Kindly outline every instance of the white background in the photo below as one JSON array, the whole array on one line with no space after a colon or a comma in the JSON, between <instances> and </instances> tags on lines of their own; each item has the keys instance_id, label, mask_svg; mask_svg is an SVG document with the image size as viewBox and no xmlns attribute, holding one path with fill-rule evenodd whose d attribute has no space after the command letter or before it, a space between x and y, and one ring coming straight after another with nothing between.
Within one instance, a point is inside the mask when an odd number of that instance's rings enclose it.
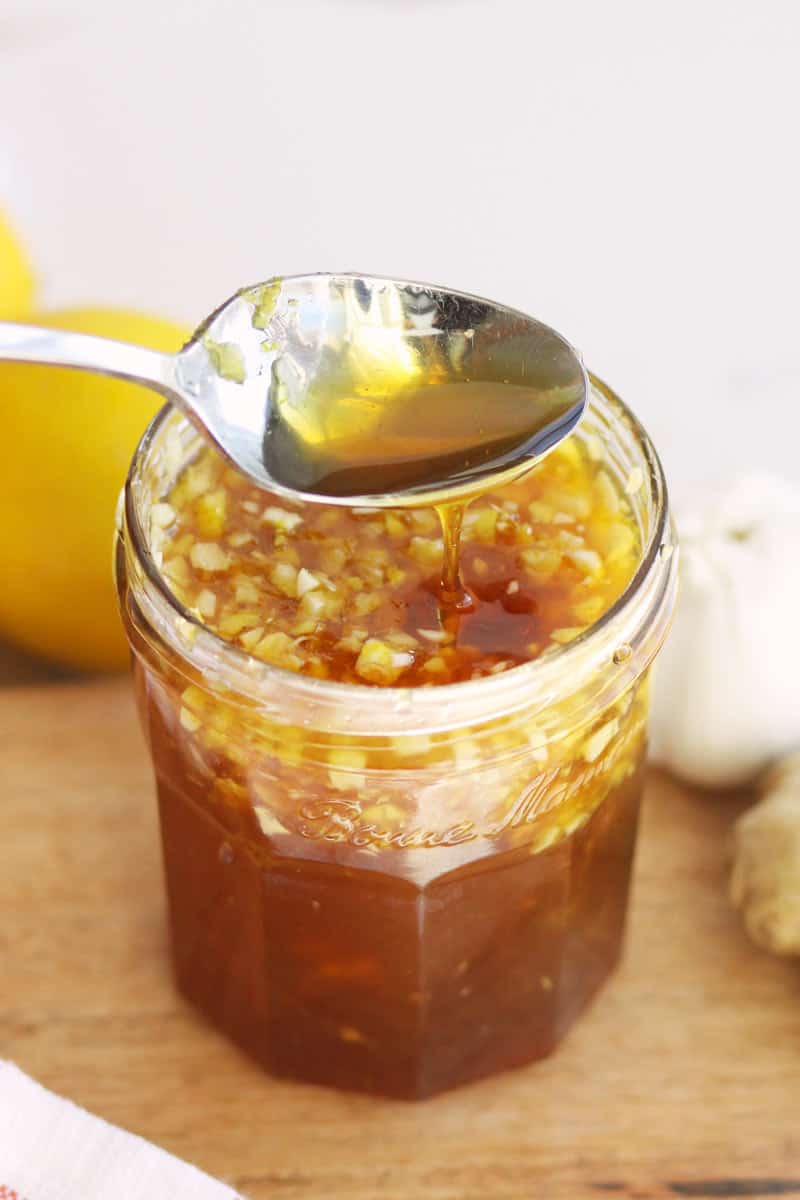
<instances>
[{"instance_id":1,"label":"white background","mask_svg":"<svg viewBox=\"0 0 800 1200\"><path fill-rule=\"evenodd\" d=\"M730 475L752 463L800 478L799 245L800 5L792 0L493 0L69 0L0 0L0 195L36 253L47 304L103 302L157 309L193 324L239 285L274 274L322 269L358 269L449 283L524 308L561 329L639 413L654 436L678 496L704 479Z\"/></svg>"}]
</instances>

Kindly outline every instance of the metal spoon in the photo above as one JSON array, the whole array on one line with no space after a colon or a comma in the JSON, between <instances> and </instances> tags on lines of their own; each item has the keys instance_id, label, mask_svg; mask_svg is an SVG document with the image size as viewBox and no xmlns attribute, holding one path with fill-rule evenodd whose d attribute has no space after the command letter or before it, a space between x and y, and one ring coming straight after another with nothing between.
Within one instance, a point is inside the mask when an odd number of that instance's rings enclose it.
<instances>
[{"instance_id":1,"label":"metal spoon","mask_svg":"<svg viewBox=\"0 0 800 1200\"><path fill-rule=\"evenodd\" d=\"M273 280L238 292L207 319L180 353L172 355L78 333L0 322L0 359L78 368L128 379L152 388L184 412L240 471L264 488L293 498L351 505L385 506L459 498L479 490L489 475L503 482L519 475L576 427L587 402L588 380L579 356L559 334L536 320L500 305L448 289L357 274L314 274Z\"/></svg>"}]
</instances>

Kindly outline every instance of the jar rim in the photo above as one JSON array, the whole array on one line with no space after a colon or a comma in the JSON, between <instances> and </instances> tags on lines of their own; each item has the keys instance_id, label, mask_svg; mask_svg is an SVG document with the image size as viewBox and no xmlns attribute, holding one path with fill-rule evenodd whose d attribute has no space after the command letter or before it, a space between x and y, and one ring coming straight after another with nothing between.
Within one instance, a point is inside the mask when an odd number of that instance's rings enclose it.
<instances>
[{"instance_id":1,"label":"jar rim","mask_svg":"<svg viewBox=\"0 0 800 1200\"><path fill-rule=\"evenodd\" d=\"M135 492L138 477L166 421L176 412L169 404L162 407L147 427L132 458L124 489L122 540L127 539L149 587L149 607L160 616L156 638L165 641L185 660L214 665L210 675L217 680L230 669L236 682L223 684L228 702L237 697L250 708L267 709L279 717L281 709L293 704L313 706L327 730L340 723L348 731L366 731L391 718L391 732L412 732L451 728L474 720L477 713L492 721L540 701L547 703L564 694L563 681L586 677L587 651L602 642L610 669L609 638L615 645L630 644L659 610L661 615L660 632L634 661L614 662L621 689L641 674L660 648L668 626L676 592L677 554L662 555L662 546L674 547L665 477L658 454L641 422L609 386L590 373L593 405L599 396L614 418L631 432L647 468L644 483L649 488L655 516L636 571L613 606L571 642L550 648L543 656L493 676L430 687L385 687L321 680L257 660L203 624L170 590L151 553L137 507ZM170 617L184 632L182 637L170 637ZM649 583L652 594L644 610L640 601Z\"/></svg>"}]
</instances>

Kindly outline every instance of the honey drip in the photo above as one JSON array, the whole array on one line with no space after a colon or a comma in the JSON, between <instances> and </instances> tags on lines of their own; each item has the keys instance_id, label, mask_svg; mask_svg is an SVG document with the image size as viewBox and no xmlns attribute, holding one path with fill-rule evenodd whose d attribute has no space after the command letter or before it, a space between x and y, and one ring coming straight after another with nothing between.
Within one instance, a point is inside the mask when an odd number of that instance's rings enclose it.
<instances>
[{"instance_id":1,"label":"honey drip","mask_svg":"<svg viewBox=\"0 0 800 1200\"><path fill-rule=\"evenodd\" d=\"M436 510L441 524L444 548L441 578L438 596L440 608L440 619L445 626L448 618L456 614L472 611L474 607L474 598L464 584L460 567L460 542L466 502L455 502L439 504Z\"/></svg>"}]
</instances>

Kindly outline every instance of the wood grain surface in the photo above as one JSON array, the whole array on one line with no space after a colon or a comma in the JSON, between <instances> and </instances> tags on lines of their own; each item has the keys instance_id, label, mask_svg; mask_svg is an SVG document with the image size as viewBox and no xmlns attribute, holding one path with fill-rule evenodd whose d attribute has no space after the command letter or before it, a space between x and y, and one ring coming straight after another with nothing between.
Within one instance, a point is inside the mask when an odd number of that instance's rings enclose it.
<instances>
[{"instance_id":1,"label":"wood grain surface","mask_svg":"<svg viewBox=\"0 0 800 1200\"><path fill-rule=\"evenodd\" d=\"M624 965L554 1058L422 1104L386 1102L270 1079L195 1015L173 990L168 963L155 807L148 763L126 682L13 687L0 692L0 846L0 1052L52 1089L232 1183L252 1200L518 1200L535 1198L800 1196L800 967L763 955L748 943L724 899L726 834L742 801L693 795L657 774L650 779L638 856L628 950Z\"/></svg>"},{"instance_id":2,"label":"wood grain surface","mask_svg":"<svg viewBox=\"0 0 800 1200\"><path fill-rule=\"evenodd\" d=\"M0 640L0 687L22 684L39 683L64 679L68 676L46 662L36 659Z\"/></svg>"}]
</instances>

